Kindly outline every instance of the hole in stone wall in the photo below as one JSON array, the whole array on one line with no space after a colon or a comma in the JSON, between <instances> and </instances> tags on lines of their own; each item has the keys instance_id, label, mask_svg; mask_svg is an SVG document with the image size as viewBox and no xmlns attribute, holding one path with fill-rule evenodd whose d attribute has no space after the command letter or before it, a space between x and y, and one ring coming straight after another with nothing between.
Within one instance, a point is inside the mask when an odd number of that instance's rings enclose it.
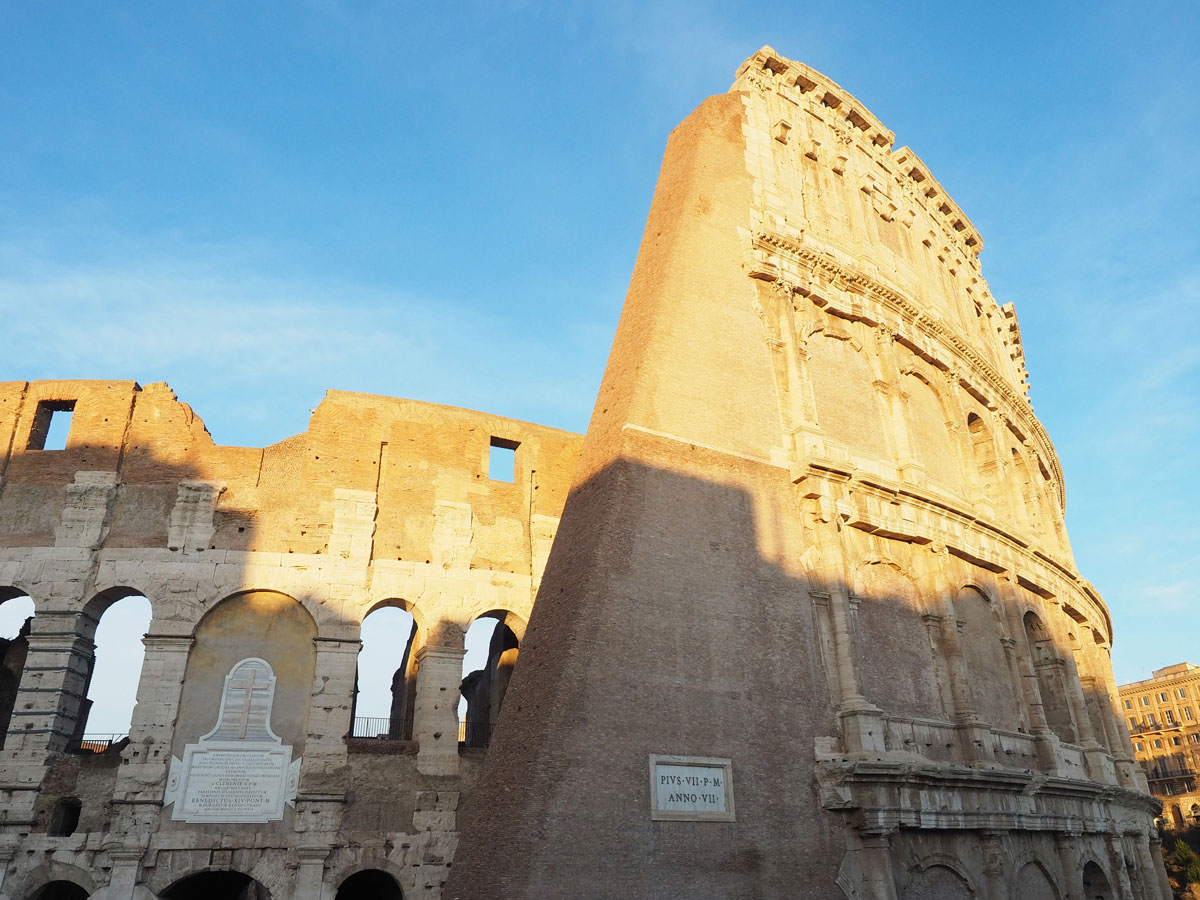
<instances>
[{"instance_id":1,"label":"hole in stone wall","mask_svg":"<svg viewBox=\"0 0 1200 900\"><path fill-rule=\"evenodd\" d=\"M515 478L515 453L519 442L509 440L493 436L490 441L489 464L489 479L498 481L513 482Z\"/></svg>"},{"instance_id":2,"label":"hole in stone wall","mask_svg":"<svg viewBox=\"0 0 1200 900\"><path fill-rule=\"evenodd\" d=\"M71 836L78 827L82 806L81 801L76 798L63 798L56 803L51 816L48 832L50 836Z\"/></svg>"},{"instance_id":3,"label":"hole in stone wall","mask_svg":"<svg viewBox=\"0 0 1200 900\"><path fill-rule=\"evenodd\" d=\"M458 708L460 727L460 741L467 746L485 747L490 743L491 733L498 719L506 690L519 654L519 639L511 626L505 622L509 615L502 610L480 616L470 625L465 638L466 653L463 662L463 679L460 689L461 696Z\"/></svg>"},{"instance_id":4,"label":"hole in stone wall","mask_svg":"<svg viewBox=\"0 0 1200 900\"><path fill-rule=\"evenodd\" d=\"M115 602L102 613L95 634L95 648L84 701L73 742L93 751L101 751L107 748L109 742L120 740L128 735L136 700L144 653L143 637L148 630L151 618L151 604L145 596L131 595Z\"/></svg>"},{"instance_id":5,"label":"hole in stone wall","mask_svg":"<svg viewBox=\"0 0 1200 900\"><path fill-rule=\"evenodd\" d=\"M0 748L4 744L28 652L28 637L34 614L34 605L31 597L16 595L0 604Z\"/></svg>"},{"instance_id":6,"label":"hole in stone wall","mask_svg":"<svg viewBox=\"0 0 1200 900\"><path fill-rule=\"evenodd\" d=\"M39 401L35 412L33 424L27 444L27 450L61 450L66 448L75 405L75 400Z\"/></svg>"},{"instance_id":7,"label":"hole in stone wall","mask_svg":"<svg viewBox=\"0 0 1200 900\"><path fill-rule=\"evenodd\" d=\"M364 619L361 629L362 646L357 663L353 737L373 737L401 740L411 737L412 718L415 699L416 667L414 656L417 632L413 615L402 608L390 606L374 610Z\"/></svg>"}]
</instances>

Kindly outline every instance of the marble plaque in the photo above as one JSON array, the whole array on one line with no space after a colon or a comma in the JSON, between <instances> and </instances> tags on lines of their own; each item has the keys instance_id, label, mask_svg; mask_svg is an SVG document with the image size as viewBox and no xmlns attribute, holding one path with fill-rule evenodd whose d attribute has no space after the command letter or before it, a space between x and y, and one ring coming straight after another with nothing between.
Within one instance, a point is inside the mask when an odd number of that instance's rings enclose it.
<instances>
[{"instance_id":1,"label":"marble plaque","mask_svg":"<svg viewBox=\"0 0 1200 900\"><path fill-rule=\"evenodd\" d=\"M285 745L270 729L270 717L275 688L275 675L266 660L251 658L237 662L226 678L216 725L196 743L186 745L182 760L173 757L163 806L173 805L172 819L192 823L263 823L282 819L286 805L293 803L297 792L301 759L291 759L291 747Z\"/></svg>"},{"instance_id":2,"label":"marble plaque","mask_svg":"<svg viewBox=\"0 0 1200 900\"><path fill-rule=\"evenodd\" d=\"M732 785L732 764L730 759L716 758L650 755L651 794L651 819L656 820L699 821L735 821Z\"/></svg>"}]
</instances>

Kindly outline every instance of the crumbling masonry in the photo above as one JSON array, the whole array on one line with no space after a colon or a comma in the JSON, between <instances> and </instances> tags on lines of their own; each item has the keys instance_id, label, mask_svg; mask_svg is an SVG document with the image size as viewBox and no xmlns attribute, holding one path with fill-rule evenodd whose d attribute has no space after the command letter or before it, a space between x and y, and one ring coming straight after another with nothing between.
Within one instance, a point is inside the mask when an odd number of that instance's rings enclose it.
<instances>
[{"instance_id":1,"label":"crumbling masonry","mask_svg":"<svg viewBox=\"0 0 1200 900\"><path fill-rule=\"evenodd\" d=\"M982 239L926 167L852 96L824 76L765 47L741 66L731 92L708 99L672 134L617 336L587 436L411 401L330 392L305 432L266 449L216 447L197 417L164 386L109 381L0 384L0 599L31 595L37 614L3 661L16 686L0 766L0 898L418 898L772 898L1168 900L1149 795L1113 701L1110 618L1100 596L1076 571L1063 525L1063 479L1051 442L1030 408L1016 314L992 298L978 268ZM96 622L110 604L135 592L149 597L154 611L128 743L103 753L79 753ZM398 698L384 739L350 737L360 623L381 604L410 609L417 627L409 648L397 648ZM457 716L465 628L484 614L503 619L487 670L462 687L496 736L487 750L460 739ZM52 412L74 405L67 449L37 450ZM219 786L257 765L265 812ZM489 446L516 448L513 483L487 478ZM713 793L661 792L703 774Z\"/></svg>"}]
</instances>

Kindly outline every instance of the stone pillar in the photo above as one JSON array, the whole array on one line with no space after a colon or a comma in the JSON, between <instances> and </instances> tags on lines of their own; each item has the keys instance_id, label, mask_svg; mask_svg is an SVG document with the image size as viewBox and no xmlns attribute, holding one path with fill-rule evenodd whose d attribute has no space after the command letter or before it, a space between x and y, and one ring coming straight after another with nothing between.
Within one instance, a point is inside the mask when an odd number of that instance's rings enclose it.
<instances>
[{"instance_id":1,"label":"stone pillar","mask_svg":"<svg viewBox=\"0 0 1200 900\"><path fill-rule=\"evenodd\" d=\"M78 634L75 627L80 614L69 610L46 610L35 614L28 639L28 652L1 759L43 763L48 753L63 751L78 728L80 711L85 699L95 648L93 641Z\"/></svg>"},{"instance_id":2,"label":"stone pillar","mask_svg":"<svg viewBox=\"0 0 1200 900\"><path fill-rule=\"evenodd\" d=\"M1005 832L990 831L982 833L983 865L983 900L1009 900L1008 886L1004 876L1005 862L1004 841Z\"/></svg>"},{"instance_id":3,"label":"stone pillar","mask_svg":"<svg viewBox=\"0 0 1200 900\"><path fill-rule=\"evenodd\" d=\"M935 550L935 579L938 604L942 614L940 650L938 656L945 657L953 702L953 716L959 731L960 745L965 761L993 762L995 757L992 745L989 723L980 722L973 696L969 672L962 649L956 612L953 600L952 580L947 569L944 546Z\"/></svg>"},{"instance_id":4,"label":"stone pillar","mask_svg":"<svg viewBox=\"0 0 1200 900\"><path fill-rule=\"evenodd\" d=\"M898 900L891 864L890 847L890 836L886 833L870 833L861 835L861 868L863 876L864 900Z\"/></svg>"},{"instance_id":5,"label":"stone pillar","mask_svg":"<svg viewBox=\"0 0 1200 900\"><path fill-rule=\"evenodd\" d=\"M1046 719L1034 664L1030 656L1024 624L1014 607L1005 602L1006 617L1009 622L1010 631L1016 638L1013 648L1021 677L1026 704L1029 714L1030 726L1041 771L1047 774L1057 774L1059 767L1057 756L1057 738L1050 730Z\"/></svg>"},{"instance_id":6,"label":"stone pillar","mask_svg":"<svg viewBox=\"0 0 1200 900\"><path fill-rule=\"evenodd\" d=\"M300 790L301 794L345 791L346 785L329 780L344 772L347 758L346 738L352 727L351 715L358 655L362 642L357 638L317 637L315 641L316 660L301 773Z\"/></svg>"},{"instance_id":7,"label":"stone pillar","mask_svg":"<svg viewBox=\"0 0 1200 900\"><path fill-rule=\"evenodd\" d=\"M1082 889L1081 866L1077 851L1078 835L1067 833L1054 833L1054 841L1062 872L1060 883L1063 900L1082 900Z\"/></svg>"},{"instance_id":8,"label":"stone pillar","mask_svg":"<svg viewBox=\"0 0 1200 900\"><path fill-rule=\"evenodd\" d=\"M418 742L417 768L423 775L456 775L459 767L457 709L462 679L462 664L465 653L462 630L452 625L444 625L430 639L442 638L439 643L426 643L416 654L418 664L413 736ZM450 643L456 633L457 646Z\"/></svg>"},{"instance_id":9,"label":"stone pillar","mask_svg":"<svg viewBox=\"0 0 1200 900\"><path fill-rule=\"evenodd\" d=\"M851 600L848 588L849 578L844 565L840 536L831 523L836 515L831 498L822 497L815 500L816 512L814 526L820 557L828 566L832 576L828 585L829 607L834 655L839 720L843 736L844 749L847 755L867 755L885 752L884 730L881 712L863 696L855 661L853 629L851 623Z\"/></svg>"},{"instance_id":10,"label":"stone pillar","mask_svg":"<svg viewBox=\"0 0 1200 900\"><path fill-rule=\"evenodd\" d=\"M1173 894L1167 874L1163 858L1161 841L1156 830L1151 829L1148 833L1135 838L1142 869L1145 873L1144 881L1148 885L1153 885L1157 890L1157 896L1152 895L1153 900L1172 900Z\"/></svg>"},{"instance_id":11,"label":"stone pillar","mask_svg":"<svg viewBox=\"0 0 1200 900\"><path fill-rule=\"evenodd\" d=\"M146 848L133 839L127 839L123 845L107 848L112 865L109 882L104 892L104 900L137 900L139 894L137 885L141 869L141 862ZM142 832L143 840L148 841L149 832Z\"/></svg>"},{"instance_id":12,"label":"stone pillar","mask_svg":"<svg viewBox=\"0 0 1200 900\"><path fill-rule=\"evenodd\" d=\"M324 876L325 864L329 851L328 847L302 847L297 848L298 866L292 897L296 900L325 900L324 887Z\"/></svg>"},{"instance_id":13,"label":"stone pillar","mask_svg":"<svg viewBox=\"0 0 1200 900\"><path fill-rule=\"evenodd\" d=\"M1120 835L1116 833L1109 833L1104 836L1109 852L1110 868L1118 882L1112 886L1117 893L1119 900L1144 900L1144 898L1135 897L1127 868L1127 863L1123 849Z\"/></svg>"},{"instance_id":14,"label":"stone pillar","mask_svg":"<svg viewBox=\"0 0 1200 900\"><path fill-rule=\"evenodd\" d=\"M1111 784L1118 783L1115 769L1111 758L1097 739L1082 686L1080 675L1076 665L1073 650L1069 647L1063 659L1063 672L1067 685L1067 694L1071 710L1075 719L1080 745L1083 750L1089 778L1097 782Z\"/></svg>"},{"instance_id":15,"label":"stone pillar","mask_svg":"<svg viewBox=\"0 0 1200 900\"><path fill-rule=\"evenodd\" d=\"M137 703L133 712L130 728L130 742L122 754L122 763L117 776L114 798L126 802L151 801L160 804L171 755L171 748L189 652L194 641L191 635L155 634L144 635L145 654L137 691Z\"/></svg>"}]
</instances>

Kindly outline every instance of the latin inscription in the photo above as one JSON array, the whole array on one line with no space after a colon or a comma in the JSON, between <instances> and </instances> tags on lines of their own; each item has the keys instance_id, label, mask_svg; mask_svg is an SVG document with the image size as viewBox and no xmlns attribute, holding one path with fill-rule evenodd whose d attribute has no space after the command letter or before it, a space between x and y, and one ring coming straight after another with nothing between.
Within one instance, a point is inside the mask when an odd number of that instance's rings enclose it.
<instances>
[{"instance_id":1,"label":"latin inscription","mask_svg":"<svg viewBox=\"0 0 1200 900\"><path fill-rule=\"evenodd\" d=\"M735 821L731 780L731 762L725 759L669 756L652 756L650 761L651 789L651 817L658 820L699 821Z\"/></svg>"},{"instance_id":2,"label":"latin inscription","mask_svg":"<svg viewBox=\"0 0 1200 900\"><path fill-rule=\"evenodd\" d=\"M201 750L191 756L183 805L183 815L206 817L217 816L233 822L249 817L267 816L274 811L284 790L289 760L281 752Z\"/></svg>"},{"instance_id":3,"label":"latin inscription","mask_svg":"<svg viewBox=\"0 0 1200 900\"><path fill-rule=\"evenodd\" d=\"M656 768L658 808L664 810L703 812L725 812L726 800L723 768L660 764Z\"/></svg>"}]
</instances>

